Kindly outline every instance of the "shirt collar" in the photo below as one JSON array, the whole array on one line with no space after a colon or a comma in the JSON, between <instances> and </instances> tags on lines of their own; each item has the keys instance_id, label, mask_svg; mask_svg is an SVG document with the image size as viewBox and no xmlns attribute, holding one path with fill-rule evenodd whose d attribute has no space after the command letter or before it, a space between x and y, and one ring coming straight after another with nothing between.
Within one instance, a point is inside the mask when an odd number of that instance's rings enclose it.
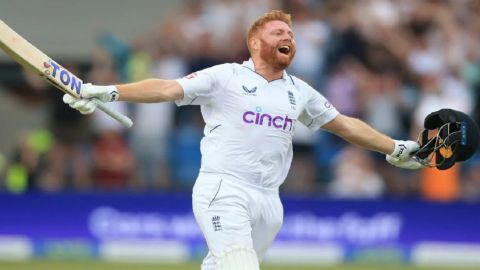
<instances>
[{"instance_id":1,"label":"shirt collar","mask_svg":"<svg viewBox=\"0 0 480 270\"><path fill-rule=\"evenodd\" d=\"M250 69L255 72L256 72L253 60L251 59L253 58L249 58L248 60L243 62L242 65L243 66ZM283 72L282 78L283 80L287 80L289 76L285 70Z\"/></svg>"}]
</instances>

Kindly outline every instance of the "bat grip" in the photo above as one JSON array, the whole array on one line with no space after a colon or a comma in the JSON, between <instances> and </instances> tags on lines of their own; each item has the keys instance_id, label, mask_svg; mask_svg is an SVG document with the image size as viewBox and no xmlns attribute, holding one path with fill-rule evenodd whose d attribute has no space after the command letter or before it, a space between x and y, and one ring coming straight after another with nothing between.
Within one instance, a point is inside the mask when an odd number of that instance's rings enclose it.
<instances>
[{"instance_id":1,"label":"bat grip","mask_svg":"<svg viewBox=\"0 0 480 270\"><path fill-rule=\"evenodd\" d=\"M127 128L128 128L132 127L133 123L131 119L124 115L110 108L104 103L98 99L95 98L91 100L94 100L98 108L105 113L120 123Z\"/></svg>"}]
</instances>

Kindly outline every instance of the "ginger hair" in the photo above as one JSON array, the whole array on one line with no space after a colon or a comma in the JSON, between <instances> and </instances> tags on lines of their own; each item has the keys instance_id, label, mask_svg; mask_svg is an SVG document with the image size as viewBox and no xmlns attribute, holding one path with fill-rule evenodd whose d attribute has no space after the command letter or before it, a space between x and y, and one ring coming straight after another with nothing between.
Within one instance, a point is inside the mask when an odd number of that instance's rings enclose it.
<instances>
[{"instance_id":1,"label":"ginger hair","mask_svg":"<svg viewBox=\"0 0 480 270\"><path fill-rule=\"evenodd\" d=\"M250 43L251 38L267 23L271 21L275 21L276 20L284 22L290 27L292 27L292 24L291 15L282 11L278 10L272 10L272 11L265 13L256 20L249 28L247 32L247 46L250 52L251 52Z\"/></svg>"}]
</instances>

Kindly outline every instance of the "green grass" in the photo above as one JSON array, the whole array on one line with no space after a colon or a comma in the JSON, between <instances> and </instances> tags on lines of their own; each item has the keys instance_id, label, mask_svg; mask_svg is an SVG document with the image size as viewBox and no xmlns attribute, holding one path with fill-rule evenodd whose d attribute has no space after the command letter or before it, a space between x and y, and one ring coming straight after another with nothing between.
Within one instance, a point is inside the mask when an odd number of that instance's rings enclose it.
<instances>
[{"instance_id":1,"label":"green grass","mask_svg":"<svg viewBox=\"0 0 480 270\"><path fill-rule=\"evenodd\" d=\"M169 269L182 270L200 270L200 263L180 264L170 264L144 263L111 263L96 261L63 261L41 260L33 260L35 261L17 262L4 262L0 261L0 269L11 270L165 270ZM325 266L284 266L262 265L261 270L311 270L315 269L320 270L454 270L454 268L440 267L442 268L426 267L415 267L407 265L371 264L357 264L353 265Z\"/></svg>"}]
</instances>

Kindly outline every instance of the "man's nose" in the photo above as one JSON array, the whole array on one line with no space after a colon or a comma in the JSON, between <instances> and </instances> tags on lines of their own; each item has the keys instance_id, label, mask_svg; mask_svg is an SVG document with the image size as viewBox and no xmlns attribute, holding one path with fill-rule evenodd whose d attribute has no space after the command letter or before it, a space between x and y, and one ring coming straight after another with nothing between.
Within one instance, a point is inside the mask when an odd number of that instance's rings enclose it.
<instances>
[{"instance_id":1,"label":"man's nose","mask_svg":"<svg viewBox=\"0 0 480 270\"><path fill-rule=\"evenodd\" d=\"M286 34L283 36L282 37L282 41L287 41L292 42L292 37L290 35Z\"/></svg>"}]
</instances>

